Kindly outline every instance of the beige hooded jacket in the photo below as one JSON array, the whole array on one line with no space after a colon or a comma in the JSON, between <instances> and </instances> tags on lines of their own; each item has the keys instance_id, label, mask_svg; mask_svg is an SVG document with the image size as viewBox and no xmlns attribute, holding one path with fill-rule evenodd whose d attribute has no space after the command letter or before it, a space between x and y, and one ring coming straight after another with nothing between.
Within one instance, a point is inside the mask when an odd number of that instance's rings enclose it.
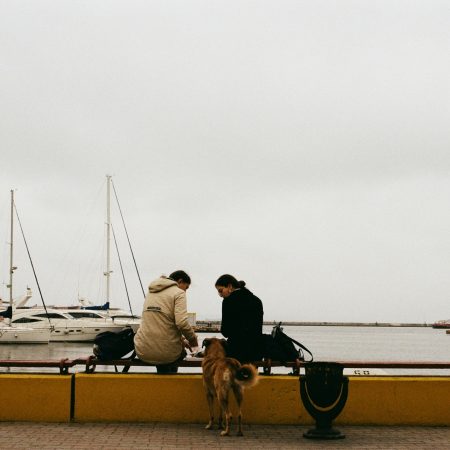
<instances>
[{"instance_id":1,"label":"beige hooded jacket","mask_svg":"<svg viewBox=\"0 0 450 450\"><path fill-rule=\"evenodd\" d=\"M144 303L141 324L135 336L134 341L137 356L143 361L154 364L167 364L175 361L182 355L183 347L181 340L182 335L188 340L191 346L197 345L197 339L194 331L188 321L186 299L186 293L178 287L176 282L168 278L162 276L151 283Z\"/></svg>"}]
</instances>

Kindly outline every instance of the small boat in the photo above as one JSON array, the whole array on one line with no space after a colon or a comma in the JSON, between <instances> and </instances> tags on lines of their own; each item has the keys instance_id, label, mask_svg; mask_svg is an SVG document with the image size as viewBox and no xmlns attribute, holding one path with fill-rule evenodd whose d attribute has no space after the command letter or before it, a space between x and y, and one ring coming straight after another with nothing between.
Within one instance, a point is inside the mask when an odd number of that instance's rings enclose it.
<instances>
[{"instance_id":1,"label":"small boat","mask_svg":"<svg viewBox=\"0 0 450 450\"><path fill-rule=\"evenodd\" d=\"M11 210L10 233L10 256L9 283L7 287L9 290L9 305L6 310L0 312L0 344L27 344L31 343L42 344L48 344L50 337L50 327L48 323L43 322L35 327L29 327L25 325L19 325L14 323L15 313L15 299L13 299L13 277L14 271L18 268L13 265L14 217L14 211L15 207L14 198L14 191L11 189Z\"/></svg>"},{"instance_id":2,"label":"small boat","mask_svg":"<svg viewBox=\"0 0 450 450\"><path fill-rule=\"evenodd\" d=\"M435 322L432 326L432 328L443 329L450 329L450 319L448 320L442 320Z\"/></svg>"}]
</instances>

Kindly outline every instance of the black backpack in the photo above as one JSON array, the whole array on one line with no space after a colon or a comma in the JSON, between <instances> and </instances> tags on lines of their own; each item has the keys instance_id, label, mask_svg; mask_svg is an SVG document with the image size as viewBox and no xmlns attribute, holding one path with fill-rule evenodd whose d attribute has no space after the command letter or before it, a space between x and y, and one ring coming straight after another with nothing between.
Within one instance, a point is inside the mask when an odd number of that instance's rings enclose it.
<instances>
[{"instance_id":1,"label":"black backpack","mask_svg":"<svg viewBox=\"0 0 450 450\"><path fill-rule=\"evenodd\" d=\"M117 332L107 331L98 334L94 339L93 354L100 360L108 361L120 359L132 352L134 352L134 331L129 326ZM132 359L134 355L130 357Z\"/></svg>"},{"instance_id":2,"label":"black backpack","mask_svg":"<svg viewBox=\"0 0 450 450\"><path fill-rule=\"evenodd\" d=\"M265 359L270 359L274 361L279 361L283 363L296 361L298 359L301 361L305 361L303 350L311 356L309 362L313 361L313 355L304 345L285 334L280 322L278 325L274 326L271 334L263 334L263 355ZM297 349L294 344L296 344L299 348Z\"/></svg>"}]
</instances>

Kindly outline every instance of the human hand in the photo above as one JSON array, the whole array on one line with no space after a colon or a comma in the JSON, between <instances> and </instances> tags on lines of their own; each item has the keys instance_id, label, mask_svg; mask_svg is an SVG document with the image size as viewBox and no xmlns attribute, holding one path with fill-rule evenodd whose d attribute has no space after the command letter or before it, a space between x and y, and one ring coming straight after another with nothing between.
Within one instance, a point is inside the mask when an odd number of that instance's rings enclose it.
<instances>
[{"instance_id":1,"label":"human hand","mask_svg":"<svg viewBox=\"0 0 450 450\"><path fill-rule=\"evenodd\" d=\"M192 352L192 348L188 340L186 339L182 339L182 343L184 347L185 348L186 348L191 352Z\"/></svg>"}]
</instances>

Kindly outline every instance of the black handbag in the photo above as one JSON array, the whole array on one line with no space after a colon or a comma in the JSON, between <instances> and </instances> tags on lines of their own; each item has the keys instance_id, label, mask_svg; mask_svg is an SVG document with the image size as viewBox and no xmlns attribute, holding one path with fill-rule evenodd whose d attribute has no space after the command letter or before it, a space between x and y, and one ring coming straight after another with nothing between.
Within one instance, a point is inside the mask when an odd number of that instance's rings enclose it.
<instances>
[{"instance_id":1,"label":"black handbag","mask_svg":"<svg viewBox=\"0 0 450 450\"><path fill-rule=\"evenodd\" d=\"M306 362L313 362L313 356L311 351L302 344L285 334L280 322L278 324L274 326L271 334L263 334L263 347L264 359L269 359L275 361L279 361L283 363L297 361L295 360L305 361L304 351L309 354L311 358ZM297 344L298 350L296 347Z\"/></svg>"},{"instance_id":2,"label":"black handbag","mask_svg":"<svg viewBox=\"0 0 450 450\"><path fill-rule=\"evenodd\" d=\"M136 356L134 345L134 338L135 334L131 327L127 327L117 332L115 331L107 331L99 333L94 340L93 352L97 359L105 361L122 359L133 360ZM127 373L131 367L129 365L123 367L122 372ZM115 366L116 373L118 371L117 366Z\"/></svg>"},{"instance_id":3,"label":"black handbag","mask_svg":"<svg viewBox=\"0 0 450 450\"><path fill-rule=\"evenodd\" d=\"M134 350L134 332L129 326L119 331L107 331L99 333L94 340L93 352L97 357L98 359L106 361L119 359L123 358Z\"/></svg>"}]
</instances>

